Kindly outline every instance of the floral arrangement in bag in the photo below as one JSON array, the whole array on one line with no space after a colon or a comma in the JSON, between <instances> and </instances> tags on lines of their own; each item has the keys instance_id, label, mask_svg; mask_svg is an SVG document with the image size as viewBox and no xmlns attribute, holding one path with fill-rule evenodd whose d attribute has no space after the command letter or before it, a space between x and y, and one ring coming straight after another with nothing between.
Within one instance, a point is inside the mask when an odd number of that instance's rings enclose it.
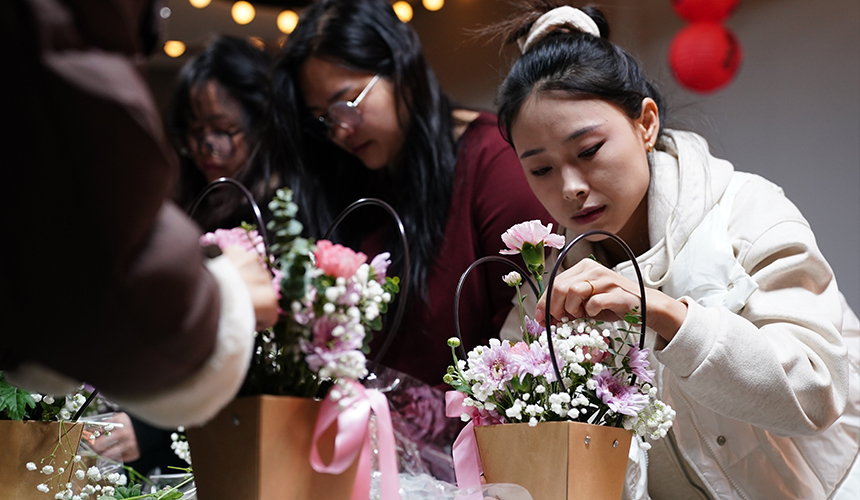
<instances>
[{"instance_id":1,"label":"floral arrangement in bag","mask_svg":"<svg viewBox=\"0 0 860 500\"><path fill-rule=\"evenodd\" d=\"M269 205L273 218L266 226L274 238L268 255L263 239L254 226L244 224L240 227L203 234L201 244L223 247L238 245L248 250L256 250L273 273L273 285L279 296L281 315L277 324L271 329L256 333L254 357L240 395L272 394L305 397L323 397L337 380L357 381L367 375L366 360L373 332L382 329L382 319L399 288L399 278L386 275L390 254L382 253L369 261L366 255L326 240L313 241L299 236L303 227L295 218L298 209L289 189L279 189Z\"/></svg>"},{"instance_id":2,"label":"floral arrangement in bag","mask_svg":"<svg viewBox=\"0 0 860 500\"><path fill-rule=\"evenodd\" d=\"M94 408L105 401L100 399L96 405L89 406L97 396L85 386L81 386L74 393L63 396L57 396L26 391L9 384L0 371L0 420L20 422L58 423L56 442L46 456L34 457L22 466L27 474L38 475L40 479L35 489L44 494L46 499L75 500L89 499L100 500L130 499L141 500L177 500L183 497L178 487L168 487L149 494L142 493L143 484L128 478L145 479L128 467L123 467L121 463L98 463L82 452L78 454L81 431L71 432L75 425L88 408ZM89 439L95 439L103 435L108 437L118 423L82 421ZM113 462L108 459L100 462Z\"/></svg>"},{"instance_id":3,"label":"floral arrangement in bag","mask_svg":"<svg viewBox=\"0 0 860 500\"><path fill-rule=\"evenodd\" d=\"M454 354L454 365L450 366L443 380L463 395L461 419L481 425L500 423L527 423L532 426L551 421L572 421L599 425L622 426L637 435L657 439L665 436L675 416L675 411L656 397L657 390L651 383L654 372L649 369L648 352L635 342L636 334L630 327L640 323L638 310L631 311L622 322L606 323L590 319L562 319L548 330L524 314L522 292L523 276L514 271L502 279L515 289L518 300L522 340L513 344L507 340L491 339L489 345L476 347L469 352L466 360L458 359L455 349L461 345L457 336L448 340ZM543 276L545 264L545 247L563 248L564 238L551 232L552 225L543 226L539 220L514 225L501 237L508 247L502 254L521 254L528 270L537 282L538 295L543 294ZM558 373L554 367L549 345L552 341ZM646 449L651 446L646 442L639 445Z\"/></svg>"}]
</instances>

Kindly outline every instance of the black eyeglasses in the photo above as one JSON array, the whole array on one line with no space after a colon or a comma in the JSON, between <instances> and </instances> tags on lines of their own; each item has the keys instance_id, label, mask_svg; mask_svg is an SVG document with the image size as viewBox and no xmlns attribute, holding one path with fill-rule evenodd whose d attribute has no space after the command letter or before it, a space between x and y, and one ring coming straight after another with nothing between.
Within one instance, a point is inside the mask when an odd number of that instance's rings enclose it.
<instances>
[{"instance_id":1,"label":"black eyeglasses","mask_svg":"<svg viewBox=\"0 0 860 500\"><path fill-rule=\"evenodd\" d=\"M205 154L217 159L230 159L235 153L235 144L233 138L234 136L243 132L243 130L239 129L234 131L212 131L201 135L193 134L186 134L186 145L180 149L180 154L187 157L193 157L202 147Z\"/></svg>"},{"instance_id":2,"label":"black eyeglasses","mask_svg":"<svg viewBox=\"0 0 860 500\"><path fill-rule=\"evenodd\" d=\"M324 115L315 120L316 130L330 138L334 136L338 128L350 129L354 129L361 125L362 121L362 117L360 112L357 107L374 85L380 78L377 73L371 80L354 101L338 101L331 104Z\"/></svg>"}]
</instances>

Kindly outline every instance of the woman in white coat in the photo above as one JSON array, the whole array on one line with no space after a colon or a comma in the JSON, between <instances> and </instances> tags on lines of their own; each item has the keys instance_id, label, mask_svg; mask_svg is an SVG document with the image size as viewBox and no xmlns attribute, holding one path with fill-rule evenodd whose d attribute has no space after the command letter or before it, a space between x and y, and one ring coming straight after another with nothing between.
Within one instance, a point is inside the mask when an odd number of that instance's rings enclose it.
<instances>
[{"instance_id":1,"label":"woman in white coat","mask_svg":"<svg viewBox=\"0 0 860 500\"><path fill-rule=\"evenodd\" d=\"M647 493L643 473L637 483L635 470L628 478L627 496L660 499L799 499L856 498L860 476L857 463L860 397L858 390L857 318L848 307L805 219L777 186L757 176L734 171L732 164L709 155L707 142L696 134L661 128L662 99L630 55L607 40L608 25L597 9L552 6L544 0L497 28L523 50L498 92L499 121L517 152L531 188L570 239L589 230L604 229L619 235L632 247L643 270L646 286L648 338L660 396L678 412L670 437L654 444L648 463ZM553 287L552 304L537 303L536 320L566 316L617 320L641 302L629 258L613 242L595 236L571 250Z\"/></svg>"}]
</instances>

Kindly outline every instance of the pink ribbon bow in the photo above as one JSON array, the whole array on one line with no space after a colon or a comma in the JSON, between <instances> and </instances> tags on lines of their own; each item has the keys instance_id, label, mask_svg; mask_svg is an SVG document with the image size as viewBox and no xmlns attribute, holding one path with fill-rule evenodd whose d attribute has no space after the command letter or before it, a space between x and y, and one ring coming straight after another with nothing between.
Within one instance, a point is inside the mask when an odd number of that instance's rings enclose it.
<instances>
[{"instance_id":1,"label":"pink ribbon bow","mask_svg":"<svg viewBox=\"0 0 860 500\"><path fill-rule=\"evenodd\" d=\"M341 474L351 466L360 452L359 462L351 500L367 500L370 494L371 470L371 442L368 428L371 412L376 413L379 451L379 467L381 475L381 499L386 500L400 500L398 472L393 431L387 399L381 392L373 389L366 389L359 383L352 381L346 381L353 394L336 401L332 398L332 390L324 400L315 426L310 456L310 462L314 470L321 473ZM324 464L318 452L317 444L324 431L337 421L337 432L332 460L329 465Z\"/></svg>"},{"instance_id":2,"label":"pink ribbon bow","mask_svg":"<svg viewBox=\"0 0 860 500\"><path fill-rule=\"evenodd\" d=\"M462 405L466 395L458 391L446 391L446 416L459 418L465 413L469 415L471 419L459 434L454 443L452 451L455 471L458 487L463 489L472 488L481 489L481 480L482 468L474 430L474 425L483 425L500 423L485 411L481 411L474 407Z\"/></svg>"}]
</instances>

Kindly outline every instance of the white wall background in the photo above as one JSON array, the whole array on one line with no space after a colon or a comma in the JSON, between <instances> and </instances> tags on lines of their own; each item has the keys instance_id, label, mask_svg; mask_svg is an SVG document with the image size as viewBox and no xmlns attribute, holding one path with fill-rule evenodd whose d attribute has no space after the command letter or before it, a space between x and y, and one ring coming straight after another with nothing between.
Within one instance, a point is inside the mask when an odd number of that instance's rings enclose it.
<instances>
[{"instance_id":1,"label":"white wall background","mask_svg":"<svg viewBox=\"0 0 860 500\"><path fill-rule=\"evenodd\" d=\"M707 97L682 90L673 80L666 58L672 37L686 24L673 13L668 0L612 0L601 2L613 31L613 39L640 58L648 74L659 84L670 104L676 124L707 136L716 155L732 161L738 170L757 173L782 186L812 225L823 253L834 269L840 287L855 311L860 311L860 2L853 0L743 0L727 24L740 39L745 57L735 81L728 87ZM499 54L498 44L486 47L469 40L462 30L497 20L509 10L500 0L449 0L439 13L416 13L414 24L443 86L456 100L491 109L494 90L506 69L512 53Z\"/></svg>"}]
</instances>

